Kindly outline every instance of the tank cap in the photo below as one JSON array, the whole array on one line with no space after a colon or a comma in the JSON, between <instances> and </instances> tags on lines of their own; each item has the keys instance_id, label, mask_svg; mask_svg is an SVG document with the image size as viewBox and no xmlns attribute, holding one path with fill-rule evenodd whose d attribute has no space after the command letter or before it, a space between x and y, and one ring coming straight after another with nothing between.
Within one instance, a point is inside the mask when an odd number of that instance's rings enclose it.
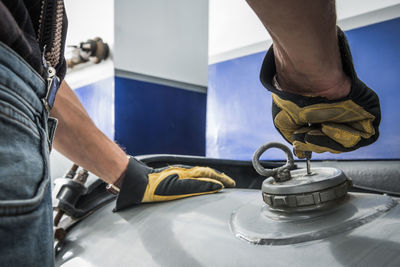
<instances>
[{"instance_id":1,"label":"tank cap","mask_svg":"<svg viewBox=\"0 0 400 267\"><path fill-rule=\"evenodd\" d=\"M300 212L314 210L324 208L333 205L345 197L352 184L350 179L339 169L326 167L312 168L308 171L305 169L289 170L293 168L293 157L289 148L282 144L278 143L269 143L260 147L253 156L253 165L259 174L268 177L262 184L262 194L264 202L269 206L271 210L290 212ZM283 150L287 156L287 162L284 166L274 169L264 169L261 165L259 161L260 156L267 150L274 147ZM286 175L282 180L282 174Z\"/></svg>"}]
</instances>

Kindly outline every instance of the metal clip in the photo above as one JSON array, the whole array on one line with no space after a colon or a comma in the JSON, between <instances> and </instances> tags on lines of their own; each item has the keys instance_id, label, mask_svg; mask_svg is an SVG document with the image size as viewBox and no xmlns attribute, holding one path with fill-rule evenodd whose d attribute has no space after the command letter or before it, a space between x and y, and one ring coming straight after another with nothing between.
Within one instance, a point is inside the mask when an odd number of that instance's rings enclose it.
<instances>
[{"instance_id":1,"label":"metal clip","mask_svg":"<svg viewBox=\"0 0 400 267\"><path fill-rule=\"evenodd\" d=\"M45 54L46 46L43 48L42 61L43 67L44 67L47 73L47 90L45 98L42 99L44 106L49 113L51 109L52 109L58 89L60 85L60 81L58 77L56 76L56 72L55 68L52 67L49 62L47 62L45 58Z\"/></svg>"},{"instance_id":2,"label":"metal clip","mask_svg":"<svg viewBox=\"0 0 400 267\"><path fill-rule=\"evenodd\" d=\"M60 83L59 78L55 75L56 73L55 69L53 67L49 67L47 70L48 75L47 82L47 92L45 98L42 100L47 111L50 112L54 104L55 99Z\"/></svg>"}]
</instances>

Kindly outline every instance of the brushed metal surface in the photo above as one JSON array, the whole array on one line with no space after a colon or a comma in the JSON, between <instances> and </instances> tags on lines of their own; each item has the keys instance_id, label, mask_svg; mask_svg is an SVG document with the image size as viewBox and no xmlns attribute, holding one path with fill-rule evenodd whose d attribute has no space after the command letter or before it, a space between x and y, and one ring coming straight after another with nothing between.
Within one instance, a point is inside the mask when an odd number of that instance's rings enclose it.
<instances>
[{"instance_id":1,"label":"brushed metal surface","mask_svg":"<svg viewBox=\"0 0 400 267\"><path fill-rule=\"evenodd\" d=\"M226 189L219 193L162 203L146 204L117 213L111 211L116 203L112 202L82 221L70 231L64 244L56 257L57 266L212 266L384 266L400 266L400 210L398 206L384 208L373 220L365 221L357 227L349 228L345 225L341 228L341 222L337 221L335 227L339 227L339 231L317 240L285 245L256 245L237 237L232 230L230 223L233 212L247 205L259 205L258 213L251 216L266 216L260 190L238 189ZM377 199L381 206L383 196L355 193L351 193L351 197L355 199L368 198L373 201L369 196ZM295 218L300 224L291 223L292 231L296 231L295 226L301 231L305 232L304 218ZM275 235L284 234L289 223L283 219ZM321 215L309 220L324 224L328 218ZM307 229L309 235L315 234L312 227ZM357 205L354 205L354 215L358 212Z\"/></svg>"},{"instance_id":2,"label":"brushed metal surface","mask_svg":"<svg viewBox=\"0 0 400 267\"><path fill-rule=\"evenodd\" d=\"M231 229L236 236L254 244L261 245L291 245L316 240L328 239L343 232L352 230L378 219L398 204L389 196L384 196L368 194L349 194L346 198L335 205L324 209L311 212L296 212L292 213L271 211L270 207L260 205L258 200L244 205L232 213L230 224Z\"/></svg>"}]
</instances>

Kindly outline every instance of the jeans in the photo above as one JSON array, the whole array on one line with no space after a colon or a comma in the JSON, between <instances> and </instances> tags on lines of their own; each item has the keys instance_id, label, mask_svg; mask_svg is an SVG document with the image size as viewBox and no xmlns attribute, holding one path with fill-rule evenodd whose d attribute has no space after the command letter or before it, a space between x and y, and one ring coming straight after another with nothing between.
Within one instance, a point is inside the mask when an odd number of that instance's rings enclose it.
<instances>
[{"instance_id":1,"label":"jeans","mask_svg":"<svg viewBox=\"0 0 400 267\"><path fill-rule=\"evenodd\" d=\"M49 153L52 139L49 135L54 129L48 129L48 112L44 107L41 100L46 94L46 84L42 77L36 72L17 54L0 41L0 266L54 266L54 260L51 193L49 165Z\"/></svg>"}]
</instances>

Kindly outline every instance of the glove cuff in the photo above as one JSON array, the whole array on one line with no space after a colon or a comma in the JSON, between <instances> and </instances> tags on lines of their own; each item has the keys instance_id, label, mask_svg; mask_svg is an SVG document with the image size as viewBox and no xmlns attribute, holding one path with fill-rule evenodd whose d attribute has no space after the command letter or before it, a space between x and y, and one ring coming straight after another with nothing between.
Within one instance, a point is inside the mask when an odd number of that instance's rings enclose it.
<instances>
[{"instance_id":1,"label":"glove cuff","mask_svg":"<svg viewBox=\"0 0 400 267\"><path fill-rule=\"evenodd\" d=\"M273 44L268 50L263 62L261 69L260 76L260 80L264 87L281 98L296 103L300 107L304 107L309 105L325 103L334 103L339 101L343 101L349 99L356 98L353 88L358 86L355 85L360 82L358 79L354 68L353 61L349 46L345 35L343 31L337 26L338 39L338 43L340 51L342 63L343 70L346 75L350 78L352 86L350 94L342 99L330 100L324 97L310 97L301 95L279 90L273 85L273 79L276 74L275 55L274 57Z\"/></svg>"},{"instance_id":2,"label":"glove cuff","mask_svg":"<svg viewBox=\"0 0 400 267\"><path fill-rule=\"evenodd\" d=\"M121 187L117 198L116 205L114 211L119 211L125 208L135 205L140 204L143 198L148 182L148 174L151 173L152 169L140 161L136 160L134 157L130 157L129 161Z\"/></svg>"}]
</instances>

